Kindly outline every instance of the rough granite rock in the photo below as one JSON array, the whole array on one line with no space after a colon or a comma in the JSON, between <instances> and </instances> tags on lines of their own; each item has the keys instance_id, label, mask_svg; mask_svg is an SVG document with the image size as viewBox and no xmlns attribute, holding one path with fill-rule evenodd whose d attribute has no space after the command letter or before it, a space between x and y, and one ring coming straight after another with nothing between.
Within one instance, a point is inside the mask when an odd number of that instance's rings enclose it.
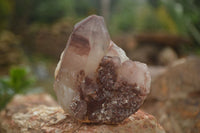
<instances>
[{"instance_id":1,"label":"rough granite rock","mask_svg":"<svg viewBox=\"0 0 200 133\"><path fill-rule=\"evenodd\" d=\"M113 124L121 122L132 114L136 112L143 103L150 90L150 85L151 79L149 71L146 64L129 60L124 51L112 42L109 35L103 19L101 16L92 15L75 25L74 29L69 39L66 47L61 56L60 62L59 62L55 72L55 78L54 89L56 92L57 97L60 104L64 110L76 119L82 122L91 123L106 123Z\"/></svg>"},{"instance_id":2,"label":"rough granite rock","mask_svg":"<svg viewBox=\"0 0 200 133\"><path fill-rule=\"evenodd\" d=\"M154 115L159 121L164 128L165 128L166 132L173 133L200 133L200 76L200 57L189 57L177 61L158 76L156 76L152 83L152 89L151 93L148 98L148 99L143 106L144 110Z\"/></svg>"},{"instance_id":3,"label":"rough granite rock","mask_svg":"<svg viewBox=\"0 0 200 133\"><path fill-rule=\"evenodd\" d=\"M47 133L61 133L65 132L70 133L165 133L164 129L162 128L154 117L140 110L135 113L121 123L117 125L105 125L83 124L73 119L60 108L50 96L45 94L38 95L30 95L24 96L20 95L16 95L13 99L4 110L0 112L0 132L3 133L38 133L42 132Z\"/></svg>"}]
</instances>

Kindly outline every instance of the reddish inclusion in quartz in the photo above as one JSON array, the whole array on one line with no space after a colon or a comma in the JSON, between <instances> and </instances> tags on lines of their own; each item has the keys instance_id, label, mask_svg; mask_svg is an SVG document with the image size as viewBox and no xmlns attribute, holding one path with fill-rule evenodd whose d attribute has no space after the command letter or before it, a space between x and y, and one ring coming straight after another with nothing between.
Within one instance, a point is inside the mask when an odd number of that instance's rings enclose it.
<instances>
[{"instance_id":1,"label":"reddish inclusion in quartz","mask_svg":"<svg viewBox=\"0 0 200 133\"><path fill-rule=\"evenodd\" d=\"M128 59L122 49L117 46L111 41L103 19L104 18L94 15L87 18L76 25L71 35L55 72L56 81L55 82L54 87L59 102L65 111L75 118L83 122L102 123L118 123L137 111L144 101L150 90L150 75L147 67L145 64L138 62L134 62Z\"/></svg>"}]
</instances>

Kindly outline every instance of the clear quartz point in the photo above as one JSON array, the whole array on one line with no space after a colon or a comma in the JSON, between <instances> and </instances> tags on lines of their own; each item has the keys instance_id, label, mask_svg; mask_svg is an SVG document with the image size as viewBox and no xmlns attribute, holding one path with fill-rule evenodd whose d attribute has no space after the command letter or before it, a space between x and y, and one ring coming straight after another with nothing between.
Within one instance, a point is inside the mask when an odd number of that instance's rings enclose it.
<instances>
[{"instance_id":1,"label":"clear quartz point","mask_svg":"<svg viewBox=\"0 0 200 133\"><path fill-rule=\"evenodd\" d=\"M123 50L111 41L110 37L103 19L101 16L92 15L83 20L75 25L74 29L62 54L59 62L55 71L55 78L54 89L56 93L58 101L64 110L66 112L76 119L82 122L93 123L104 123L115 124L122 121L137 111L144 101L147 95L150 91L150 85L151 79L149 71L146 64L135 61L132 61L128 58Z\"/></svg>"}]
</instances>

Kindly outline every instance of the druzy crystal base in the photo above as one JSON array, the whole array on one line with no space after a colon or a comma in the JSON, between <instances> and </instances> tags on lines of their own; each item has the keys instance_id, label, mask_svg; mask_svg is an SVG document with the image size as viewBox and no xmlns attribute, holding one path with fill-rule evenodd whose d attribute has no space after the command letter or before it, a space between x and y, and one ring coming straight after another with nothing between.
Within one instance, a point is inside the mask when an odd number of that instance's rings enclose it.
<instances>
[{"instance_id":1,"label":"druzy crystal base","mask_svg":"<svg viewBox=\"0 0 200 133\"><path fill-rule=\"evenodd\" d=\"M73 117L81 122L94 123L104 123L115 124L122 121L137 111L144 101L147 95L150 91L150 83L151 81L150 74L146 65L136 61L129 60L124 51L112 42L109 35L103 19L101 16L92 15L75 25L74 29L69 39L66 47L61 56L55 72L55 79L54 88L59 102L63 109Z\"/></svg>"}]
</instances>

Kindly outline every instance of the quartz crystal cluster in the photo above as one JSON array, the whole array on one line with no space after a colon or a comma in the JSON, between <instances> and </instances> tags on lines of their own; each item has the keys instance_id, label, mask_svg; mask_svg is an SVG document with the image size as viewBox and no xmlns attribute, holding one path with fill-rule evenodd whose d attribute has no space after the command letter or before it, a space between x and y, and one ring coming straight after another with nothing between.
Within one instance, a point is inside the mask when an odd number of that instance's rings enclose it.
<instances>
[{"instance_id":1,"label":"quartz crystal cluster","mask_svg":"<svg viewBox=\"0 0 200 133\"><path fill-rule=\"evenodd\" d=\"M59 62L55 71L55 79L54 88L59 102L65 112L66 112L79 121L89 123L102 123L115 124L122 121L137 111L144 101L147 95L150 91L150 83L151 81L150 74L146 65L136 61L132 61L126 56L125 52L114 43L111 40L103 18L99 16L93 15L83 20L75 25L74 29L62 54Z\"/></svg>"}]
</instances>

